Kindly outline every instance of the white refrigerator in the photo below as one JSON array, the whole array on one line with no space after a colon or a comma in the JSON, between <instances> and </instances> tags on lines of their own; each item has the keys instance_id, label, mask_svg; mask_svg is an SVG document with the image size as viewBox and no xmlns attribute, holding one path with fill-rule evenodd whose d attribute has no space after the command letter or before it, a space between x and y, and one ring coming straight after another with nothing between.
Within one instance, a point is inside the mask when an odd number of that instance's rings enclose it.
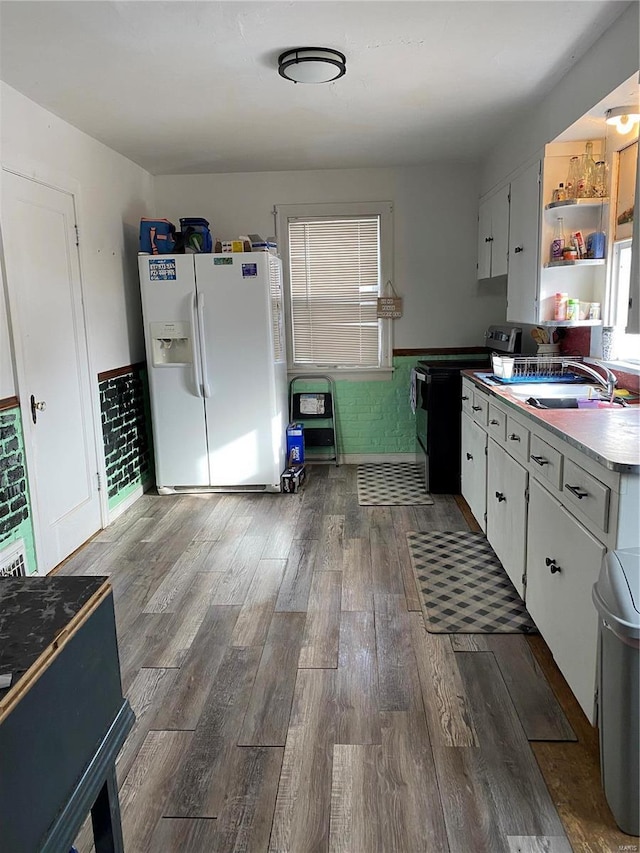
<instances>
[{"instance_id":1,"label":"white refrigerator","mask_svg":"<svg viewBox=\"0 0 640 853\"><path fill-rule=\"evenodd\" d=\"M281 260L268 252L138 256L150 392L157 487L161 495L182 491L215 490L280 491L280 476L285 466L288 401L286 355L283 321Z\"/></svg>"}]
</instances>

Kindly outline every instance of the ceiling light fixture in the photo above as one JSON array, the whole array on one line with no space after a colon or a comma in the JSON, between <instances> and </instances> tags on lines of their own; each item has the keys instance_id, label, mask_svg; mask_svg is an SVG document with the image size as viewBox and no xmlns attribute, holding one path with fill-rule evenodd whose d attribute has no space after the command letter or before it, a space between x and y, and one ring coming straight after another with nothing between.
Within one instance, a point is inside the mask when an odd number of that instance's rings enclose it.
<instances>
[{"instance_id":1,"label":"ceiling light fixture","mask_svg":"<svg viewBox=\"0 0 640 853\"><path fill-rule=\"evenodd\" d=\"M322 47L306 47L287 50L278 57L278 71L281 76L296 83L321 83L330 82L339 78L346 73L346 57L338 51Z\"/></svg>"},{"instance_id":2,"label":"ceiling light fixture","mask_svg":"<svg viewBox=\"0 0 640 853\"><path fill-rule=\"evenodd\" d=\"M615 125L620 134L626 134L632 129L634 124L640 121L640 113L637 106L625 106L621 107L617 107L607 110L606 115L606 123L610 125Z\"/></svg>"}]
</instances>

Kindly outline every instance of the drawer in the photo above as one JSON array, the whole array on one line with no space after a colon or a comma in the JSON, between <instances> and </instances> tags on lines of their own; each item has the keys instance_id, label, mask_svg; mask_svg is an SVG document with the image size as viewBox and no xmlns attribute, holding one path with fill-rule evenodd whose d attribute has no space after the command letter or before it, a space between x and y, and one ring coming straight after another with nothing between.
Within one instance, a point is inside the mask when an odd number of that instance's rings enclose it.
<instances>
[{"instance_id":1,"label":"drawer","mask_svg":"<svg viewBox=\"0 0 640 853\"><path fill-rule=\"evenodd\" d=\"M555 489L560 491L562 487L562 467L563 457L561 453L538 437L534 433L530 438L529 468L534 475L550 484Z\"/></svg>"},{"instance_id":2,"label":"drawer","mask_svg":"<svg viewBox=\"0 0 640 853\"><path fill-rule=\"evenodd\" d=\"M472 404L472 416L474 420L482 426L486 428L488 421L489 397L474 389Z\"/></svg>"},{"instance_id":3,"label":"drawer","mask_svg":"<svg viewBox=\"0 0 640 853\"><path fill-rule=\"evenodd\" d=\"M608 516L610 496L610 489L596 478L567 458L564 465L563 484L563 495L569 505L573 506L595 523L602 531L606 532L608 528Z\"/></svg>"},{"instance_id":4,"label":"drawer","mask_svg":"<svg viewBox=\"0 0 640 853\"><path fill-rule=\"evenodd\" d=\"M469 415L469 418L473 416L472 408L473 394L473 385L467 380L463 378L462 385L462 395L461 399L462 405L462 411Z\"/></svg>"},{"instance_id":5,"label":"drawer","mask_svg":"<svg viewBox=\"0 0 640 853\"><path fill-rule=\"evenodd\" d=\"M529 430L512 417L507 415L506 426L506 438L505 442L506 448L510 454L522 462L526 464L529 458L529 450L530 434Z\"/></svg>"},{"instance_id":6,"label":"drawer","mask_svg":"<svg viewBox=\"0 0 640 853\"><path fill-rule=\"evenodd\" d=\"M495 440L501 444L505 442L507 415L503 411L497 408L494 404L490 403L488 413L488 432Z\"/></svg>"}]
</instances>

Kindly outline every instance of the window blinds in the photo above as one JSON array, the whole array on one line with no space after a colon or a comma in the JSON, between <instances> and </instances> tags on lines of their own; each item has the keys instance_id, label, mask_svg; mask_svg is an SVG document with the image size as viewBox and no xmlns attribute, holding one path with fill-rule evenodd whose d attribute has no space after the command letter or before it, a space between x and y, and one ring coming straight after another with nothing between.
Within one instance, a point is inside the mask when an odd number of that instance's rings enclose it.
<instances>
[{"instance_id":1,"label":"window blinds","mask_svg":"<svg viewBox=\"0 0 640 853\"><path fill-rule=\"evenodd\" d=\"M297 218L288 220L293 356L294 363L301 364L377 367L380 363L379 322L377 318L377 298L380 292L380 216L369 217Z\"/></svg>"}]
</instances>

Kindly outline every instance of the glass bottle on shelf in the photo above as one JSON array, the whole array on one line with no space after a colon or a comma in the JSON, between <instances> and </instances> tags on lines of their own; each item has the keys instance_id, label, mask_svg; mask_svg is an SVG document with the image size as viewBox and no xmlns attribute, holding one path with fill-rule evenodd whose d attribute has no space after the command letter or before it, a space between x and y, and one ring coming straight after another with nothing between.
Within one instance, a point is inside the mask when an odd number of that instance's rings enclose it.
<instances>
[{"instance_id":1,"label":"glass bottle on shelf","mask_svg":"<svg viewBox=\"0 0 640 853\"><path fill-rule=\"evenodd\" d=\"M578 184L580 168L580 158L577 156L572 156L570 160L568 174L565 184L566 195L567 199L576 198L577 184Z\"/></svg>"},{"instance_id":2,"label":"glass bottle on shelf","mask_svg":"<svg viewBox=\"0 0 640 853\"><path fill-rule=\"evenodd\" d=\"M558 188L554 189L552 195L552 202L562 202L566 201L567 196L564 184L563 182L560 182Z\"/></svg>"},{"instance_id":3,"label":"glass bottle on shelf","mask_svg":"<svg viewBox=\"0 0 640 853\"><path fill-rule=\"evenodd\" d=\"M593 148L593 142L586 142L585 152L580 159L580 163L579 176L576 191L576 198L588 198L592 197L593 191L595 172L595 163L592 156Z\"/></svg>"},{"instance_id":4,"label":"glass bottle on shelf","mask_svg":"<svg viewBox=\"0 0 640 853\"><path fill-rule=\"evenodd\" d=\"M562 217L558 217L551 244L550 261L561 261L563 258L563 250L565 246L564 224Z\"/></svg>"},{"instance_id":5,"label":"glass bottle on shelf","mask_svg":"<svg viewBox=\"0 0 640 853\"><path fill-rule=\"evenodd\" d=\"M599 159L595 164L593 187L593 196L599 198L603 198L607 196L606 177L606 166L605 161Z\"/></svg>"}]
</instances>

